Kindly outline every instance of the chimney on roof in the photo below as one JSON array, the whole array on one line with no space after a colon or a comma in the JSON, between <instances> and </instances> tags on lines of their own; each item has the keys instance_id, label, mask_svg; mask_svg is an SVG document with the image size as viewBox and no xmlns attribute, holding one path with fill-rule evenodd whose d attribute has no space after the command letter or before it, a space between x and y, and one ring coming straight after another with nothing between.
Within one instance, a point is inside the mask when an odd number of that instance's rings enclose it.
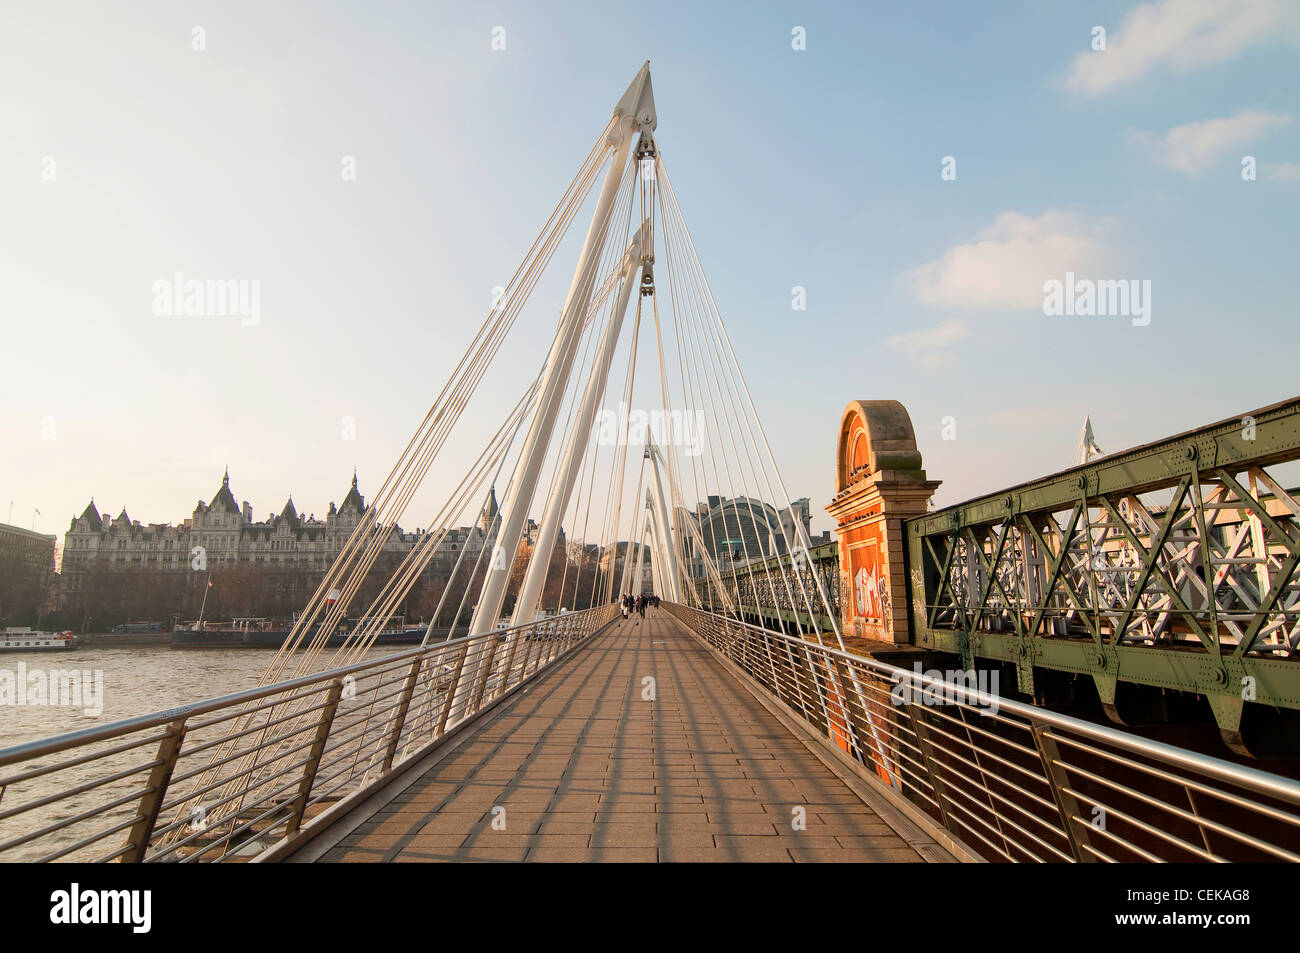
<instances>
[{"instance_id":1,"label":"chimney on roof","mask_svg":"<svg viewBox=\"0 0 1300 953\"><path fill-rule=\"evenodd\" d=\"M253 521L253 515L251 506L248 501L242 501L242 513L245 523L251 524Z\"/></svg>"}]
</instances>

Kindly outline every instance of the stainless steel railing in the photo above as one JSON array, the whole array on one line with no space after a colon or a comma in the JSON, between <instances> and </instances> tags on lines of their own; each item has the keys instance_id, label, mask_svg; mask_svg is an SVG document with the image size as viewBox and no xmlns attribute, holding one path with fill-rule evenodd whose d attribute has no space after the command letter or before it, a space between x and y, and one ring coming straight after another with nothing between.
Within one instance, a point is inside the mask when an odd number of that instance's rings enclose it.
<instances>
[{"instance_id":1,"label":"stainless steel railing","mask_svg":"<svg viewBox=\"0 0 1300 953\"><path fill-rule=\"evenodd\" d=\"M447 732L528 681L595 634L619 614L612 604L492 633L463 638L106 725L0 750L0 861L247 861L287 838L328 823L336 813L438 743Z\"/></svg>"},{"instance_id":2,"label":"stainless steel railing","mask_svg":"<svg viewBox=\"0 0 1300 953\"><path fill-rule=\"evenodd\" d=\"M1300 785L1295 781L998 697L995 686L911 671L678 604L663 605L720 654L836 746L842 756L866 768L896 796L906 798L976 854L993 861L1300 861Z\"/></svg>"}]
</instances>

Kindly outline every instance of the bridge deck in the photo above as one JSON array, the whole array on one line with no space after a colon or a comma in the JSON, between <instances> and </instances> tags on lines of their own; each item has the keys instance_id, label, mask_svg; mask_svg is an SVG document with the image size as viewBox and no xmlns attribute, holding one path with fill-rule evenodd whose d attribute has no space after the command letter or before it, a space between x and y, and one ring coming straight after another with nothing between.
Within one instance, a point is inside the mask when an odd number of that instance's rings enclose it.
<instances>
[{"instance_id":1,"label":"bridge deck","mask_svg":"<svg viewBox=\"0 0 1300 953\"><path fill-rule=\"evenodd\" d=\"M651 610L645 623L620 621L448 748L430 767L416 767L305 846L291 860L396 862L481 861L924 861L922 856L729 674L707 649L664 611ZM644 676L655 678L655 701L642 700ZM806 830L793 829L795 807L804 808ZM504 830L493 829L495 807L504 808Z\"/></svg>"}]
</instances>

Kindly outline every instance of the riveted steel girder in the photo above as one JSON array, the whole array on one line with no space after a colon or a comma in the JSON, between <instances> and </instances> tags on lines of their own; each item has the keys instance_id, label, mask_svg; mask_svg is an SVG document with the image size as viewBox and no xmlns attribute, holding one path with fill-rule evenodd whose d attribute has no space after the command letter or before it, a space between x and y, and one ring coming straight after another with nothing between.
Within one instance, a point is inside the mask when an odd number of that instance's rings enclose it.
<instances>
[{"instance_id":1,"label":"riveted steel girder","mask_svg":"<svg viewBox=\"0 0 1300 953\"><path fill-rule=\"evenodd\" d=\"M1091 675L1104 702L1113 704L1116 683L1126 682L1205 694L1226 736L1238 730L1245 701L1300 710L1300 501L1268 471L1300 457L1300 397L907 520L912 641L922 647L959 654L969 666L978 658L1015 664L1021 689L1032 692L1035 667Z\"/></svg>"}]
</instances>

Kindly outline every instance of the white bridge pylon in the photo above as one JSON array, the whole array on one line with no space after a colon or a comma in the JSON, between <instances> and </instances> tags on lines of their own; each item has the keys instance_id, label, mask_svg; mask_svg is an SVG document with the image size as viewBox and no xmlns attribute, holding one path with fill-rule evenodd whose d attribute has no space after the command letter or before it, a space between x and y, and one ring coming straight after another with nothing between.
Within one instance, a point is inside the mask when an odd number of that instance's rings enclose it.
<instances>
[{"instance_id":1,"label":"white bridge pylon","mask_svg":"<svg viewBox=\"0 0 1300 953\"><path fill-rule=\"evenodd\" d=\"M657 595L733 615L758 602L789 607L797 634L822 642L827 635L844 645L822 580L807 557L810 542L786 491L656 142L657 115L648 61L640 68L509 283L480 328L263 678L269 682L315 669L330 634L351 614L362 618L332 662L352 662L371 646L386 619L429 615L426 641L492 631L503 622L523 626L542 614L606 603L631 589L634 558L648 554ZM584 206L591 213L549 350L514 406L383 585L375 591L376 562L429 472L450 484L445 446L481 401L521 387L496 358L520 315L532 315L529 298ZM429 596L427 568L462 541L442 593ZM470 553L465 526L484 527L484 544ZM720 516L700 501L724 500Z\"/></svg>"},{"instance_id":2,"label":"white bridge pylon","mask_svg":"<svg viewBox=\"0 0 1300 953\"><path fill-rule=\"evenodd\" d=\"M569 504L580 466L585 456L599 404L604 395L605 387L633 284L634 268L638 274L647 264L646 256L651 253L649 227L646 221L637 233L627 251L620 275L621 287L612 317L606 328L575 416L578 424L571 431L559 465L559 478L552 485L550 496L538 531L535 552L550 553L557 539L561 520ZM516 602L512 623L516 626L532 619L549 565L545 559L534 559L528 564ZM481 597L474 624L495 618L491 615L481 617L478 613L493 609L485 597ZM516 500L510 499L507 506L513 506ZM503 537L508 547L511 538Z\"/></svg>"},{"instance_id":3,"label":"white bridge pylon","mask_svg":"<svg viewBox=\"0 0 1300 953\"><path fill-rule=\"evenodd\" d=\"M740 618L748 605L783 606L788 629L824 645L829 634L845 647L823 581L811 563L807 530L797 518L655 140L657 117L648 61L640 69L409 441L258 682L267 684L359 661L394 620L427 619L425 642L494 631L509 598L512 622L527 626L539 610L548 613L605 605L630 590L632 565L649 555L657 595ZM541 365L521 388L519 369L498 358L520 316L536 317L529 300L594 189L591 216L551 345ZM258 769L270 716L254 708L236 718L176 810L182 815L220 787L220 806L206 816L236 819ZM468 653L449 706L436 686L446 673L430 667L420 709L408 721L452 728L466 716L467 697L509 674L491 667L512 663L515 651L491 653L486 638ZM394 536L430 472L436 474L435 509L412 544ZM478 455L447 446L471 421L500 420L500 410L483 412L482 401L519 395L491 435L469 434ZM301 699L275 706L276 724L312 726L320 716ZM650 374L636 375L642 342L654 362ZM372 720L392 717L371 706L357 727L364 735ZM385 752L376 748L360 771L381 769ZM329 640L345 631L342 646L324 659ZM178 823L166 836L173 841L189 829ZM454 563L448 579L434 567ZM539 524L529 519L535 505L542 509ZM527 629L511 628L508 643Z\"/></svg>"},{"instance_id":4,"label":"white bridge pylon","mask_svg":"<svg viewBox=\"0 0 1300 953\"><path fill-rule=\"evenodd\" d=\"M644 459L649 462L653 480L646 500L654 542L651 552L656 591L672 601L681 601L681 591L677 555L672 536L667 497L664 491L663 470L668 465L657 445L649 443L644 452Z\"/></svg>"}]
</instances>

